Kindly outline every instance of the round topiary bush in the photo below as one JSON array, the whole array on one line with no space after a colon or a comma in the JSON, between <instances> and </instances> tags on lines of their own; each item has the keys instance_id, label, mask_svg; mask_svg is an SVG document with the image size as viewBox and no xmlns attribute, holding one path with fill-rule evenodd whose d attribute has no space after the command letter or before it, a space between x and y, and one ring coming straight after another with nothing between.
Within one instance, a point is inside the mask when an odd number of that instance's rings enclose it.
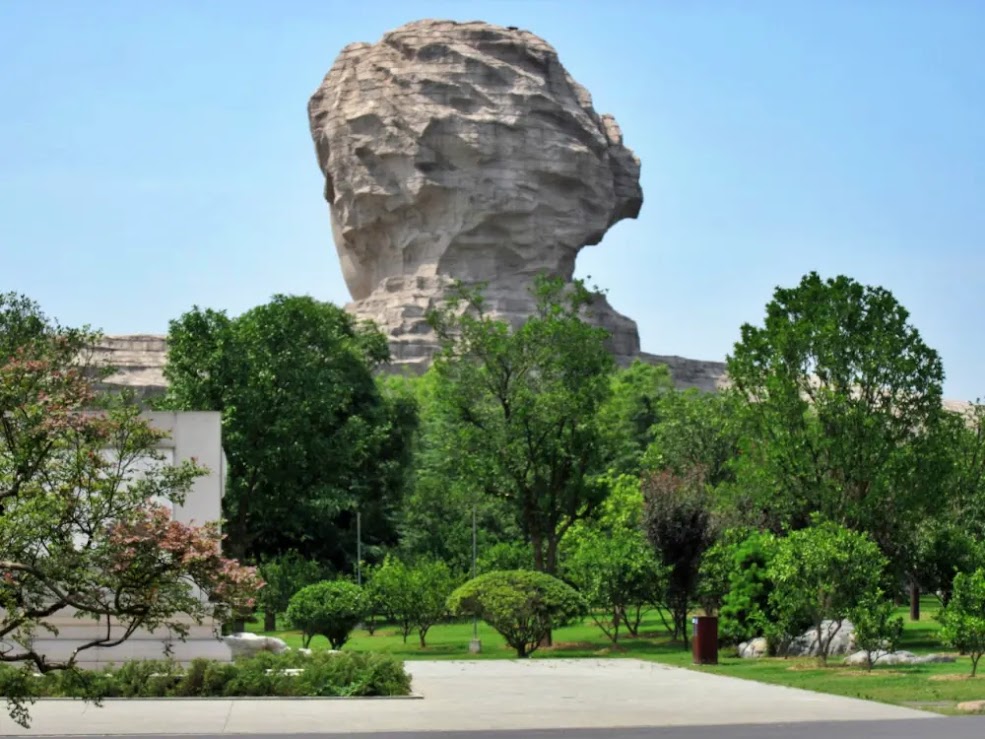
<instances>
[{"instance_id":1,"label":"round topiary bush","mask_svg":"<svg viewBox=\"0 0 985 739\"><path fill-rule=\"evenodd\" d=\"M350 634L357 624L368 615L370 608L369 597L360 586L347 581L325 581L302 588L290 600L286 614L291 625L302 631L303 643L306 648L315 635L321 635L328 639L333 649L340 649L348 640Z\"/></svg>"},{"instance_id":2,"label":"round topiary bush","mask_svg":"<svg viewBox=\"0 0 985 739\"><path fill-rule=\"evenodd\" d=\"M545 573L521 570L490 572L467 582L452 593L448 600L448 608L453 614L476 616L485 621L504 637L508 645L516 650L518 657L525 658L531 654L552 629L569 623L586 612L586 605L580 594L567 584Z\"/></svg>"}]
</instances>

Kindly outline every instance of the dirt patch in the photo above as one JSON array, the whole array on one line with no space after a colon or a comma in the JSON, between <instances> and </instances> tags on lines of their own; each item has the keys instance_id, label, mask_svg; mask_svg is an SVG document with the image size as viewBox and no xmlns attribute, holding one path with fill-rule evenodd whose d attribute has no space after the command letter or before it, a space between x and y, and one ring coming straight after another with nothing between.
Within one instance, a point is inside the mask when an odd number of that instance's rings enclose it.
<instances>
[{"instance_id":1,"label":"dirt patch","mask_svg":"<svg viewBox=\"0 0 985 739\"><path fill-rule=\"evenodd\" d=\"M906 672L895 670L875 670L869 671L862 669L858 670L840 670L837 674L847 677L858 677L901 676L907 675Z\"/></svg>"},{"instance_id":2,"label":"dirt patch","mask_svg":"<svg viewBox=\"0 0 985 739\"><path fill-rule=\"evenodd\" d=\"M597 645L589 642L555 642L551 647L542 647L540 651L554 651L577 650L595 650Z\"/></svg>"},{"instance_id":3,"label":"dirt patch","mask_svg":"<svg viewBox=\"0 0 985 739\"><path fill-rule=\"evenodd\" d=\"M817 664L807 664L801 663L799 664L794 664L786 668L787 671L797 672L806 671L821 671L826 669Z\"/></svg>"},{"instance_id":4,"label":"dirt patch","mask_svg":"<svg viewBox=\"0 0 985 739\"><path fill-rule=\"evenodd\" d=\"M984 676L977 676L973 678L970 674L945 674L943 675L934 675L929 677L929 680L934 681L946 682L955 681L977 680L982 678Z\"/></svg>"}]
</instances>

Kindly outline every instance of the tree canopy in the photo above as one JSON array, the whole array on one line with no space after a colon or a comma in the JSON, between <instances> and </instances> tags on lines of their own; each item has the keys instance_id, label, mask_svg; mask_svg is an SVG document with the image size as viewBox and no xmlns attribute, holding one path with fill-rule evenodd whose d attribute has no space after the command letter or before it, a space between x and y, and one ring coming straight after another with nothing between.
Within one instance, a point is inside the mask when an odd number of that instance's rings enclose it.
<instances>
[{"instance_id":1,"label":"tree canopy","mask_svg":"<svg viewBox=\"0 0 985 739\"><path fill-rule=\"evenodd\" d=\"M924 343L905 309L883 288L865 286L845 276L825 280L811 272L793 289L778 288L766 309L764 326L745 325L728 363L729 378L744 401L745 436L738 472L746 490L755 491L756 503L774 528L798 528L808 525L811 512L818 512L828 519L870 534L897 566L902 566L908 531L932 502L941 502L942 459L935 453L934 434L940 422L943 370L939 355Z\"/></svg>"},{"instance_id":2,"label":"tree canopy","mask_svg":"<svg viewBox=\"0 0 985 739\"><path fill-rule=\"evenodd\" d=\"M223 422L223 442L229 465L228 489L223 504L229 531L229 552L238 558L273 556L291 549L331 563L338 569L351 569L355 556L355 513L361 512L364 539L369 549L396 543L395 518L409 464L416 409L411 398L385 392L372 373L389 356L386 340L374 327L359 324L341 309L308 297L278 296L234 319L219 311L193 309L170 324L165 375L170 385L164 404L175 409L221 411Z\"/></svg>"},{"instance_id":3,"label":"tree canopy","mask_svg":"<svg viewBox=\"0 0 985 739\"><path fill-rule=\"evenodd\" d=\"M573 523L592 512L608 492L599 477L607 470L608 457L598 411L609 395L614 361L604 344L608 333L583 321L580 310L593 298L580 282L568 288L558 279L541 278L534 287L535 312L517 329L484 313L481 293L463 289L459 298L429 317L443 344L431 370L440 378L434 400L446 420L444 428L454 442L444 446L459 459L458 472L469 477L475 488L509 502L516 513L524 534L531 544L536 569L556 573L558 543Z\"/></svg>"}]
</instances>

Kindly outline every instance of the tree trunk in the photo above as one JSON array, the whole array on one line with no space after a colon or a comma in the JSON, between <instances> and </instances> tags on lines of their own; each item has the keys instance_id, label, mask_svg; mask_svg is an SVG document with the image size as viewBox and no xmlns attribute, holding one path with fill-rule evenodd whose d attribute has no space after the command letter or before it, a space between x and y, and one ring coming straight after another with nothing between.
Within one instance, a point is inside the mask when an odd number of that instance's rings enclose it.
<instances>
[{"instance_id":1,"label":"tree trunk","mask_svg":"<svg viewBox=\"0 0 985 739\"><path fill-rule=\"evenodd\" d=\"M427 629L419 629L419 639L421 648L426 648L426 637Z\"/></svg>"},{"instance_id":2,"label":"tree trunk","mask_svg":"<svg viewBox=\"0 0 985 739\"><path fill-rule=\"evenodd\" d=\"M920 590L919 586L915 581L911 581L910 588L910 617L911 621L920 621Z\"/></svg>"},{"instance_id":3,"label":"tree trunk","mask_svg":"<svg viewBox=\"0 0 985 739\"><path fill-rule=\"evenodd\" d=\"M543 572L545 571L544 553L542 547L542 539L538 536L531 536L531 544L533 556L534 568L536 571Z\"/></svg>"},{"instance_id":4,"label":"tree trunk","mask_svg":"<svg viewBox=\"0 0 985 739\"><path fill-rule=\"evenodd\" d=\"M264 611L264 624L263 628L265 632L269 632L276 631L276 613L270 609Z\"/></svg>"},{"instance_id":5,"label":"tree trunk","mask_svg":"<svg viewBox=\"0 0 985 739\"><path fill-rule=\"evenodd\" d=\"M553 576L557 571L557 556L558 542L556 536L552 535L548 539L547 546L547 550L545 562L545 569L544 571Z\"/></svg>"}]
</instances>

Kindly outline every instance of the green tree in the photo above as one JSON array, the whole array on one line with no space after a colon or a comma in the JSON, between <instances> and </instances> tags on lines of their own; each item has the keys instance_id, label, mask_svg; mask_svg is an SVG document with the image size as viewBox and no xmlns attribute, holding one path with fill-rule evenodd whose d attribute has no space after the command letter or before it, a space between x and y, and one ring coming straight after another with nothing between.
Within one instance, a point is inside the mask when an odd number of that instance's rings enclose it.
<instances>
[{"instance_id":1,"label":"green tree","mask_svg":"<svg viewBox=\"0 0 985 739\"><path fill-rule=\"evenodd\" d=\"M909 322L909 313L884 288L864 286L843 275L827 281L810 272L795 289L778 288L767 307L764 327L745 325L728 363L728 376L742 398L746 436L738 471L746 490L757 491L756 507L766 513L769 523L777 530L807 526L812 511L850 528L869 533L900 573L905 566L908 533L930 508L946 499L941 463L934 450L933 434L941 418L942 363L937 353L925 345L918 331Z\"/></svg>"},{"instance_id":2,"label":"green tree","mask_svg":"<svg viewBox=\"0 0 985 739\"><path fill-rule=\"evenodd\" d=\"M636 359L630 366L615 372L611 380L611 394L599 410L600 423L610 438L606 441L611 447L613 472L639 475L642 457L654 439L654 427L662 417L662 407L666 397L674 393L672 379L666 366L649 364Z\"/></svg>"},{"instance_id":3,"label":"green tree","mask_svg":"<svg viewBox=\"0 0 985 739\"><path fill-rule=\"evenodd\" d=\"M733 481L732 462L737 455L742 431L737 420L741 401L736 395L725 392L710 393L689 389L665 394L660 398L657 421L651 430L652 438L644 453L643 468L650 470L670 470L680 475L689 469L698 468L705 470L705 480L712 488Z\"/></svg>"},{"instance_id":4,"label":"green tree","mask_svg":"<svg viewBox=\"0 0 985 739\"><path fill-rule=\"evenodd\" d=\"M394 518L405 482L416 412L411 398L390 393L373 379L373 370L389 358L386 338L370 325L361 325L338 307L306 297L275 296L272 301L234 319L215 311L195 308L170 324L165 374L170 385L164 404L174 409L222 411L223 443L228 462L228 488L222 504L229 528L228 551L238 559L274 556L294 548L306 557L332 563L337 570L352 569L355 552L355 512L361 512L364 541L368 550L395 543Z\"/></svg>"},{"instance_id":5,"label":"green tree","mask_svg":"<svg viewBox=\"0 0 985 739\"><path fill-rule=\"evenodd\" d=\"M623 528L608 532L593 530L582 536L565 561L565 577L576 586L587 602L591 618L613 643L618 643L620 627L625 624L631 634L636 635L644 614L660 601L663 591L663 569L656 560L640 529Z\"/></svg>"},{"instance_id":6,"label":"green tree","mask_svg":"<svg viewBox=\"0 0 985 739\"><path fill-rule=\"evenodd\" d=\"M368 587L375 601L381 605L387 617L399 626L405 643L411 631L417 629L421 648L426 647L426 635L431 627L442 620L447 614L446 601L455 585L455 577L446 563L430 560L424 560L408 565L400 560L389 556L375 573Z\"/></svg>"},{"instance_id":7,"label":"green tree","mask_svg":"<svg viewBox=\"0 0 985 739\"><path fill-rule=\"evenodd\" d=\"M766 634L774 618L768 601L773 585L767 575L772 549L775 543L774 537L768 533L733 530L725 534L706 556L705 564L721 557L724 573L718 576L719 583L723 578L725 582L721 600L719 633L723 642L737 644ZM702 587L711 577L705 573L703 564L702 577Z\"/></svg>"},{"instance_id":8,"label":"green tree","mask_svg":"<svg viewBox=\"0 0 985 739\"><path fill-rule=\"evenodd\" d=\"M446 564L438 561L422 561L415 563L411 571L411 579L415 589L416 598L413 621L417 629L421 648L426 647L426 635L431 627L447 616L447 600L456 585L455 578Z\"/></svg>"},{"instance_id":9,"label":"green tree","mask_svg":"<svg viewBox=\"0 0 985 739\"><path fill-rule=\"evenodd\" d=\"M478 555L476 565L477 575L499 570L514 570L518 569L527 570L533 569L533 561L529 545L521 541L500 542L481 551Z\"/></svg>"},{"instance_id":10,"label":"green tree","mask_svg":"<svg viewBox=\"0 0 985 739\"><path fill-rule=\"evenodd\" d=\"M850 530L832 522L815 519L813 526L796 531L777 541L768 569L768 577L774 586L768 600L778 619L776 626L792 637L806 621L815 632L819 658L826 663L831 644L845 618L867 600L880 594L887 563L879 548L868 535ZM826 621L834 623L830 628L823 625Z\"/></svg>"},{"instance_id":11,"label":"green tree","mask_svg":"<svg viewBox=\"0 0 985 739\"><path fill-rule=\"evenodd\" d=\"M944 510L938 517L925 520L917 527L914 554L914 578L923 591L934 593L944 607L951 599L954 576L959 573L970 573L985 564L985 547L970 534L963 525L954 520Z\"/></svg>"},{"instance_id":12,"label":"green tree","mask_svg":"<svg viewBox=\"0 0 985 739\"><path fill-rule=\"evenodd\" d=\"M399 555L409 561L428 559L444 561L459 575L471 575L473 550L472 533L473 509L476 514L478 551L481 559L500 546L525 546L530 560L529 544L524 542L515 511L508 500L482 493L469 473L469 461L459 451L457 428L434 400L440 378L434 373L428 373L411 382L419 409L420 423L414 446L414 461L412 479L399 516ZM492 569L514 569L510 566Z\"/></svg>"},{"instance_id":13,"label":"green tree","mask_svg":"<svg viewBox=\"0 0 985 739\"><path fill-rule=\"evenodd\" d=\"M414 626L415 602L416 598L415 585L411 576L411 570L405 562L391 555L387 555L381 566L373 570L371 579L367 585L367 590L373 604L378 607L386 620L397 625L405 644Z\"/></svg>"},{"instance_id":14,"label":"green tree","mask_svg":"<svg viewBox=\"0 0 985 739\"><path fill-rule=\"evenodd\" d=\"M985 541L985 405L978 401L947 414L951 436L945 436L944 447L952 455L953 463L947 485L952 492L952 504L955 520L962 522L966 531L979 541Z\"/></svg>"},{"instance_id":15,"label":"green tree","mask_svg":"<svg viewBox=\"0 0 985 739\"><path fill-rule=\"evenodd\" d=\"M972 573L960 573L954 578L952 599L945 608L940 611L938 617L941 623L940 636L945 643L969 655L972 663L971 677L976 676L978 663L985 651L985 569L979 569Z\"/></svg>"},{"instance_id":16,"label":"green tree","mask_svg":"<svg viewBox=\"0 0 985 739\"><path fill-rule=\"evenodd\" d=\"M566 625L584 614L586 605L579 593L565 583L545 573L521 570L492 572L479 576L456 589L449 597L447 606L450 612L459 616L474 616L482 619L503 636L507 644L515 650L519 658L529 657L545 639L552 629Z\"/></svg>"},{"instance_id":17,"label":"green tree","mask_svg":"<svg viewBox=\"0 0 985 739\"><path fill-rule=\"evenodd\" d=\"M699 593L700 571L703 556L716 539L715 530L710 511L710 501L702 473L699 469L691 469L681 476L669 471L654 472L643 478L644 506L644 530L659 560L668 570L665 592L666 605L673 618L674 638L682 637L685 650L688 646L688 614Z\"/></svg>"},{"instance_id":18,"label":"green tree","mask_svg":"<svg viewBox=\"0 0 985 739\"><path fill-rule=\"evenodd\" d=\"M306 558L292 550L280 556L263 560L258 568L265 584L260 596L258 604L264 613L264 631L272 631L276 629L276 616L285 612L292 596L304 587L324 580L331 574L323 564Z\"/></svg>"},{"instance_id":19,"label":"green tree","mask_svg":"<svg viewBox=\"0 0 985 739\"><path fill-rule=\"evenodd\" d=\"M902 637L904 624L902 617L894 617L894 604L879 591L865 597L853 608L849 611L849 616L855 628L855 642L859 650L866 653L866 668L869 672L882 654L894 652L897 648Z\"/></svg>"},{"instance_id":20,"label":"green tree","mask_svg":"<svg viewBox=\"0 0 985 739\"><path fill-rule=\"evenodd\" d=\"M67 329L45 316L34 301L9 293L0 295L0 662L23 662L26 680L33 671L72 670L84 651L121 645L139 629L169 629L180 638L187 634L189 618L198 624L208 617L224 618L232 608L248 606L262 585L253 572L219 556L219 525L189 526L173 520L165 502L180 505L194 480L206 471L191 463L168 465L156 448L165 434L151 427L128 398L97 398L95 386L104 372L88 364L89 350L99 335L87 329ZM75 610L80 618L100 623L100 633L60 659L46 653L37 635L55 631L49 617ZM22 723L29 717L17 695L10 695L13 716Z\"/></svg>"},{"instance_id":21,"label":"green tree","mask_svg":"<svg viewBox=\"0 0 985 739\"><path fill-rule=\"evenodd\" d=\"M315 635L322 635L329 641L332 649L341 649L355 628L370 611L369 599L362 587L348 581L337 580L317 583L304 587L291 598L287 610L287 618L290 624L302 632L303 646L307 648Z\"/></svg>"},{"instance_id":22,"label":"green tree","mask_svg":"<svg viewBox=\"0 0 985 739\"><path fill-rule=\"evenodd\" d=\"M429 316L443 346L431 370L438 378L435 400L454 434L454 444L449 447L458 460L458 470L479 490L510 503L532 548L536 570L556 573L558 544L576 521L591 514L604 498L607 490L598 477L606 471L609 461L597 412L609 395L614 361L604 344L608 333L583 321L580 314L593 298L580 282L567 288L560 280L541 278L534 287L535 312L514 331L508 323L485 315L481 295L463 290L461 297Z\"/></svg>"}]
</instances>

